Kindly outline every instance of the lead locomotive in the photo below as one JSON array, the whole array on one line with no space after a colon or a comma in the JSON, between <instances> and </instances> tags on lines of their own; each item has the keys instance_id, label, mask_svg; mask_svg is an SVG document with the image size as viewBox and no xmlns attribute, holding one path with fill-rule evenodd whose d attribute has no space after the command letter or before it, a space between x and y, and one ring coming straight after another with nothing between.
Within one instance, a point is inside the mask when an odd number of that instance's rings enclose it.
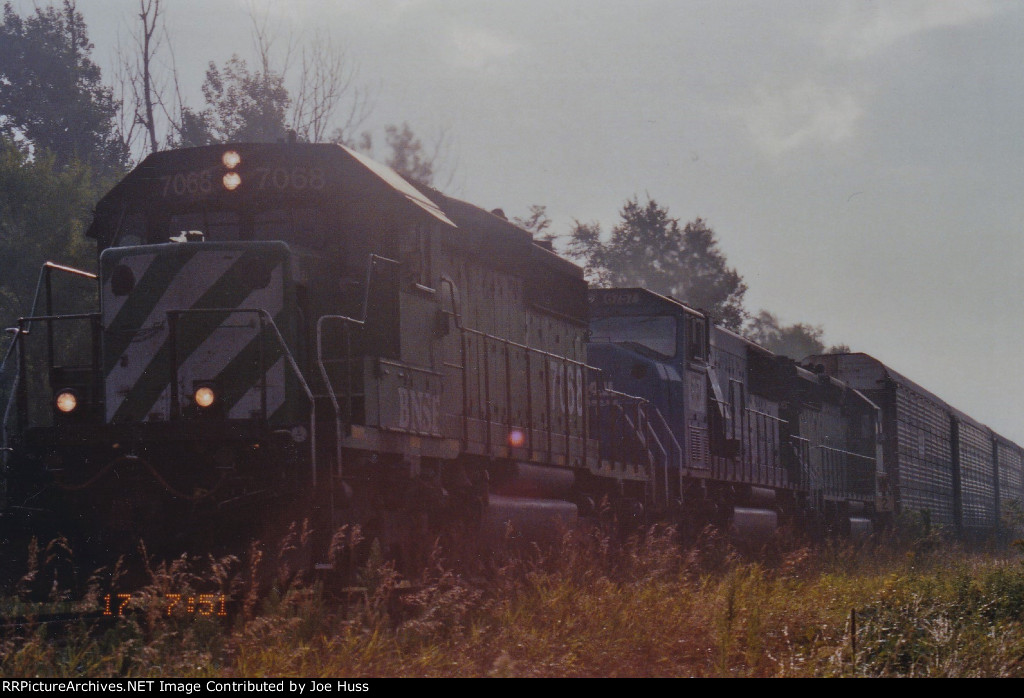
<instances>
[{"instance_id":1,"label":"lead locomotive","mask_svg":"<svg viewBox=\"0 0 1024 698\"><path fill-rule=\"evenodd\" d=\"M70 270L52 265L44 270L47 309L22 319L4 371L9 397L4 425L8 511L35 526L82 533L102 547L123 539L159 537L182 547L231 525L258 534L261 520L307 516L321 532L354 520L391 545L399 545L442 520L497 526L573 520L582 501L643 498L646 476L639 464L602 462L590 425L585 386L594 373L586 364L587 290L581 271L500 217L428 189L414 187L388 168L340 146L304 144L235 145L151 154L99 203L89 234L99 246L98 307L91 313L58 314L62 301L51 282ZM623 423L621 400L608 399L608 423Z\"/></svg>"}]
</instances>

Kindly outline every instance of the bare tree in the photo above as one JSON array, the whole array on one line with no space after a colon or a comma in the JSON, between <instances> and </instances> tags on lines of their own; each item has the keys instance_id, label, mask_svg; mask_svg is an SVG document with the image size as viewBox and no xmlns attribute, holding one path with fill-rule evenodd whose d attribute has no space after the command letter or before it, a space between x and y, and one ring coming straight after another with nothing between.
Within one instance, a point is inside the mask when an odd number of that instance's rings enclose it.
<instances>
[{"instance_id":1,"label":"bare tree","mask_svg":"<svg viewBox=\"0 0 1024 698\"><path fill-rule=\"evenodd\" d=\"M138 116L149 136L151 152L156 152L158 148L154 110L154 88L152 74L152 64L153 54L157 47L155 40L156 25L160 15L160 0L140 0L140 9L139 18L141 22L141 50L139 58L141 62L142 94L141 102L145 112Z\"/></svg>"},{"instance_id":2,"label":"bare tree","mask_svg":"<svg viewBox=\"0 0 1024 698\"><path fill-rule=\"evenodd\" d=\"M156 152L162 144L172 142L174 133L180 130L182 103L173 53L166 28L164 6L160 0L138 0L137 21L130 32L130 44L127 48L119 44L118 51L119 59L115 79L115 85L122 102L121 126L124 142L130 148L137 151L140 139L144 144L140 147L142 151ZM169 59L161 64L160 56L165 53ZM160 120L166 123L161 134Z\"/></svg>"},{"instance_id":3,"label":"bare tree","mask_svg":"<svg viewBox=\"0 0 1024 698\"><path fill-rule=\"evenodd\" d=\"M374 90L358 82L358 67L345 50L337 44L329 33L320 30L308 37L289 35L284 39L283 50L278 50L276 60L274 48L281 45L282 37L269 25L269 13L258 11L254 2L250 2L249 11L252 28L252 40L264 75L278 75L283 77L288 87L291 103L289 114L290 126L303 141L318 142L324 141L329 128L334 127L331 141L354 145L357 130L367 119L372 111ZM293 80L290 74L296 54L298 58L298 75Z\"/></svg>"},{"instance_id":4,"label":"bare tree","mask_svg":"<svg viewBox=\"0 0 1024 698\"><path fill-rule=\"evenodd\" d=\"M248 5L248 12L252 28L251 39L259 61L261 71L265 76L274 73L282 75L288 72L296 41L290 33L286 40L283 58L276 67L272 55L274 46L280 39L279 33L269 25L270 16L268 11L261 12L257 7L254 0L249 0Z\"/></svg>"},{"instance_id":5,"label":"bare tree","mask_svg":"<svg viewBox=\"0 0 1024 698\"><path fill-rule=\"evenodd\" d=\"M365 85L357 84L358 68L349 58L347 52L337 46L329 35L318 31L301 49L299 80L293 101L291 116L293 127L302 139L317 142L324 140L328 127L335 122L335 132L344 140L352 139L357 129L366 121L372 109L372 90Z\"/></svg>"}]
</instances>

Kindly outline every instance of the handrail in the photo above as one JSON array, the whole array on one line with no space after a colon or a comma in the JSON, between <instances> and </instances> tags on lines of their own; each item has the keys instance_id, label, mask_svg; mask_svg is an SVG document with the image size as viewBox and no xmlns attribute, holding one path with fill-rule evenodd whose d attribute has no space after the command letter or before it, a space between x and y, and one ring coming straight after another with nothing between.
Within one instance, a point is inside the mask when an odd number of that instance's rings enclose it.
<instances>
[{"instance_id":1,"label":"handrail","mask_svg":"<svg viewBox=\"0 0 1024 698\"><path fill-rule=\"evenodd\" d=\"M757 415L774 421L780 424L789 424L788 420L781 418L777 416L762 412L750 407L747 407L743 409L749 413Z\"/></svg>"},{"instance_id":2,"label":"handrail","mask_svg":"<svg viewBox=\"0 0 1024 698\"><path fill-rule=\"evenodd\" d=\"M5 471L10 448L8 442L8 424L11 410L15 402L15 397L20 378L20 372L15 371L10 387L10 393L7 397L0 429L0 463ZM19 328L8 328L14 330L14 336L11 343L8 347L0 364L0 378L2 378L8 361L20 344Z\"/></svg>"},{"instance_id":3,"label":"handrail","mask_svg":"<svg viewBox=\"0 0 1024 698\"><path fill-rule=\"evenodd\" d=\"M247 313L256 314L267 323L262 326L270 328L292 372L297 379L310 405L310 445L311 453L312 485L316 485L317 468L316 407L314 396L307 382L280 331L269 312L262 308L192 308L188 309L167 310L166 314L168 319L169 332L176 323L179 316L190 314L226 314ZM177 377L178 367L176 357L172 357L173 378L171 385L172 397L177 394ZM266 385L263 389L265 398ZM264 412L264 418L268 417Z\"/></svg>"},{"instance_id":4,"label":"handrail","mask_svg":"<svg viewBox=\"0 0 1024 698\"><path fill-rule=\"evenodd\" d=\"M820 499L824 492L824 477L819 466L815 467L810 461L809 456L805 461L804 454L805 450L809 450L811 440L794 435L790 435L790 446L807 480L806 484L812 505L812 509L820 511L822 503Z\"/></svg>"},{"instance_id":5,"label":"handrail","mask_svg":"<svg viewBox=\"0 0 1024 698\"><path fill-rule=\"evenodd\" d=\"M632 395L604 387L601 387L596 389L598 393L612 397L625 402L631 402L635 404L644 404L650 402L645 398ZM595 368L594 370L600 370ZM590 397L594 397L592 394Z\"/></svg>"},{"instance_id":6,"label":"handrail","mask_svg":"<svg viewBox=\"0 0 1024 698\"><path fill-rule=\"evenodd\" d=\"M46 261L41 265L38 279L30 310L29 317L34 316L39 299L39 295L44 287L44 281L47 294L47 315L52 315L52 296L50 284L51 272L55 270L73 275L96 280L98 276L90 272L67 266L54 263L50 261ZM25 335L30 332L30 328L24 331Z\"/></svg>"},{"instance_id":7,"label":"handrail","mask_svg":"<svg viewBox=\"0 0 1024 698\"><path fill-rule=\"evenodd\" d=\"M313 394L279 329L268 311L262 308L191 308L189 309L178 309L165 311L168 317L190 314L239 313L248 313L260 315L265 319L284 353L284 356L293 372L298 379L307 397L312 400Z\"/></svg>"},{"instance_id":8,"label":"handrail","mask_svg":"<svg viewBox=\"0 0 1024 698\"><path fill-rule=\"evenodd\" d=\"M669 459L668 452L658 435L651 424L650 416L645 414L646 418L644 421L644 426L650 437L659 450L661 456L664 470L663 476L664 484L664 500L667 508L669 500L669 482L668 469ZM656 479L652 476L652 482ZM655 477L658 474L654 473Z\"/></svg>"},{"instance_id":9,"label":"handrail","mask_svg":"<svg viewBox=\"0 0 1024 698\"><path fill-rule=\"evenodd\" d=\"M323 327L326 321L341 321L345 327L346 353L346 369L348 384L346 393L347 407L347 414L351 419L352 401L351 352L349 327L353 325L360 327L365 326L365 320L357 320L348 316L336 315L323 315L318 318L316 328L317 362L320 373L326 387L335 417L336 464L338 471L338 477L342 476L342 445L341 422L341 409L337 399L336 392L327 371L323 354Z\"/></svg>"},{"instance_id":10,"label":"handrail","mask_svg":"<svg viewBox=\"0 0 1024 698\"><path fill-rule=\"evenodd\" d=\"M488 339L513 348L524 350L543 356L556 359L594 371L600 371L600 369L589 365L584 362L571 359L562 355L556 354L487 333L463 326L461 322L461 313L456 304L458 303L454 283L449 277L442 275L440 280L442 285L448 285L450 289L450 294L453 304L453 312L441 311L454 317L456 322L456 328L466 333Z\"/></svg>"},{"instance_id":11,"label":"handrail","mask_svg":"<svg viewBox=\"0 0 1024 698\"><path fill-rule=\"evenodd\" d=\"M669 426L660 410L655 405L650 405L649 409L657 418L660 423L661 429L667 436L673 451L677 455L676 470L678 489L677 495L681 501L683 494L683 487L685 458L685 454L675 435ZM668 473L668 455L666 451L665 478L666 504L668 501L669 480ZM648 415L649 423L653 421Z\"/></svg>"},{"instance_id":12,"label":"handrail","mask_svg":"<svg viewBox=\"0 0 1024 698\"><path fill-rule=\"evenodd\" d=\"M30 316L19 318L17 327L12 328L15 337L0 367L0 374L5 369L8 357L17 350L17 366L14 372L14 378L11 382L10 391L4 411L2 428L3 434L2 447L4 454L9 451L7 440L7 426L12 410L16 408L20 419L27 424L28 414L28 402L27 388L22 385L22 376L27 369L25 356L21 346L24 336L29 336L31 332L24 327L37 322L47 323L48 362L50 369L54 368L53 351L53 321L65 321L88 320L93 324L93 370L98 372L101 359L96 341L98 336L96 327L101 317L99 313L73 313L75 314Z\"/></svg>"},{"instance_id":13,"label":"handrail","mask_svg":"<svg viewBox=\"0 0 1024 698\"><path fill-rule=\"evenodd\" d=\"M819 444L817 448L831 452L838 453L866 460L873 461L877 459L873 456L868 456L845 450Z\"/></svg>"},{"instance_id":14,"label":"handrail","mask_svg":"<svg viewBox=\"0 0 1024 698\"><path fill-rule=\"evenodd\" d=\"M52 319L52 289L50 281L53 270L93 280L99 279L96 274L50 261L46 261L41 266L28 316L19 319L18 326L4 329L14 335L12 342L8 347L0 364L0 376L2 376L8 361L20 346L21 336L30 334L32 322ZM7 427L21 380L22 367L19 350L19 365L12 381L0 428L0 451L5 454L9 451L8 444ZM46 306L47 312L45 316L35 316L40 295L45 287L46 293ZM48 354L52 366L53 352L52 333L48 335ZM24 326L23 320L28 320L28 327Z\"/></svg>"},{"instance_id":15,"label":"handrail","mask_svg":"<svg viewBox=\"0 0 1024 698\"><path fill-rule=\"evenodd\" d=\"M18 321L19 325L25 323L29 324L37 322L47 322L67 320L97 319L101 317L101 313L74 313L72 314L29 316L21 317ZM23 335L30 335L29 330L23 330L17 333ZM18 328L9 328L13 330Z\"/></svg>"},{"instance_id":16,"label":"handrail","mask_svg":"<svg viewBox=\"0 0 1024 698\"><path fill-rule=\"evenodd\" d=\"M455 327L460 333L460 355L462 374L463 414L468 417L467 356L466 336L478 337L486 342L492 342L503 348L505 357L506 400L510 399L511 363L509 357L510 349L523 352L528 365L532 356L554 360L566 371L562 387L566 410L564 435L566 452L568 457L570 438L569 389L568 368L574 367L580 370L581 399L587 399L582 396L582 386L586 384L589 374L602 372L584 362L471 328L465 327L462 323L461 302L457 286L449 276L441 274L438 287L447 287L452 308L449 312L442 307L441 311L455 320ZM489 396L490 382L488 363L488 353L483 353L485 401L488 411L491 405ZM580 405L582 421L584 461L588 457L586 443L590 440L589 425ZM547 410L548 453L551 454L554 431L552 410ZM545 391L551 391L550 366L545 364ZM533 424L532 406L533 401L531 396L527 401L528 414L526 422ZM469 440L464 419L463 446ZM488 451L490 449L490 427L486 433ZM552 398L549 392L544 399L548 405ZM489 412L485 417L485 422L491 423ZM532 382L527 381L527 390L531 390Z\"/></svg>"},{"instance_id":17,"label":"handrail","mask_svg":"<svg viewBox=\"0 0 1024 698\"><path fill-rule=\"evenodd\" d=\"M653 412L658 418L660 420L661 426L670 439L676 451L679 455L679 460L678 462L680 473L682 472L684 463L684 452L675 435L668 424L660 410L656 406L651 405Z\"/></svg>"}]
</instances>

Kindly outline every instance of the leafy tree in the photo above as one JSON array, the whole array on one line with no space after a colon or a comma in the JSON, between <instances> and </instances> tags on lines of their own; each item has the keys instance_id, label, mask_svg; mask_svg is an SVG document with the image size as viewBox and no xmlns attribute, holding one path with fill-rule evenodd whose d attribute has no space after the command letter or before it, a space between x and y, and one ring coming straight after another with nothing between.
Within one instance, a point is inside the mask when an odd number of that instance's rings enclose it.
<instances>
[{"instance_id":1,"label":"leafy tree","mask_svg":"<svg viewBox=\"0 0 1024 698\"><path fill-rule=\"evenodd\" d=\"M799 360L809 355L825 353L825 345L821 339L823 332L823 327L799 323L788 325L782 325L777 316L766 310L762 310L748 322L745 334L748 338L775 353Z\"/></svg>"},{"instance_id":2,"label":"leafy tree","mask_svg":"<svg viewBox=\"0 0 1024 698\"><path fill-rule=\"evenodd\" d=\"M73 0L64 0L62 9L37 7L34 14L22 19L9 2L5 4L0 32L0 133L9 139L27 143L34 152L45 151L53 152L55 166L62 168L79 159L108 172L122 168L127 163L127 150L116 130L116 105L109 88L102 84L100 68L89 58L93 47L89 40L85 23Z\"/></svg>"},{"instance_id":3,"label":"leafy tree","mask_svg":"<svg viewBox=\"0 0 1024 698\"><path fill-rule=\"evenodd\" d=\"M208 110L197 111L186 106L182 106L178 122L175 126L176 134L170 138L170 147L192 147L208 145L215 143L216 139L213 133L212 118Z\"/></svg>"},{"instance_id":4,"label":"leafy tree","mask_svg":"<svg viewBox=\"0 0 1024 698\"><path fill-rule=\"evenodd\" d=\"M428 186L432 184L434 173L434 157L428 155L421 141L413 132L407 123L403 123L401 127L392 124L386 127L386 142L391 152L385 163L406 178Z\"/></svg>"},{"instance_id":5,"label":"leafy tree","mask_svg":"<svg viewBox=\"0 0 1024 698\"><path fill-rule=\"evenodd\" d=\"M84 237L96 200L111 182L96 179L90 167L75 159L58 168L55 155L48 153L42 156L29 157L28 153L8 138L0 136L0 318L5 322L29 312L36 281L41 264L48 260L88 269L95 267L94 246Z\"/></svg>"},{"instance_id":6,"label":"leafy tree","mask_svg":"<svg viewBox=\"0 0 1024 698\"><path fill-rule=\"evenodd\" d=\"M658 293L672 296L711 313L720 324L738 331L746 315L743 305L743 297L747 288L738 272L727 265L726 257L719 248L714 231L699 217L680 228L678 220L651 198L643 205L635 198L627 201L620 212L621 220L612 230L610 240L604 242L599 224L575 222L568 248L570 254L584 262L588 276L593 283L602 286L640 286Z\"/></svg>"},{"instance_id":7,"label":"leafy tree","mask_svg":"<svg viewBox=\"0 0 1024 698\"><path fill-rule=\"evenodd\" d=\"M176 146L193 146L219 142L273 142L283 138L287 135L286 114L291 100L281 75L271 72L252 72L244 60L235 55L227 61L222 71L214 62L210 62L202 88L207 107L199 112L186 107L182 109Z\"/></svg>"},{"instance_id":8,"label":"leafy tree","mask_svg":"<svg viewBox=\"0 0 1024 698\"><path fill-rule=\"evenodd\" d=\"M429 149L406 122L400 127L392 124L385 127L385 139L388 150L384 155L375 152L373 134L366 130L356 139L344 135L341 129L337 130L330 142L339 143L381 160L409 181L431 187L436 187L435 178L448 148L447 132L442 130Z\"/></svg>"},{"instance_id":9,"label":"leafy tree","mask_svg":"<svg viewBox=\"0 0 1024 698\"><path fill-rule=\"evenodd\" d=\"M551 226L551 220L548 216L544 205L532 205L530 208L530 215L525 218L517 216L513 218L513 222L520 227L525 229L533 233L535 237L545 241L551 241L556 236L544 232Z\"/></svg>"},{"instance_id":10,"label":"leafy tree","mask_svg":"<svg viewBox=\"0 0 1024 698\"><path fill-rule=\"evenodd\" d=\"M851 349L845 345L835 345L827 348L822 340L823 330L822 326L802 323L782 325L777 316L765 310L761 310L758 314L750 319L745 328L745 334L748 338L775 353L799 360L810 355L828 353L848 353Z\"/></svg>"}]
</instances>

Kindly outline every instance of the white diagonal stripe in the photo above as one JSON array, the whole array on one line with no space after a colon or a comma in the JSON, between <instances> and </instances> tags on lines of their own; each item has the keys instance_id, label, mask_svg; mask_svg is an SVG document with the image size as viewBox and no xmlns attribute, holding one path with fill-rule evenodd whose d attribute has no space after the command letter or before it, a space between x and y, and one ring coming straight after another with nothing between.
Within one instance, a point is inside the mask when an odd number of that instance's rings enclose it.
<instances>
[{"instance_id":1,"label":"white diagonal stripe","mask_svg":"<svg viewBox=\"0 0 1024 698\"><path fill-rule=\"evenodd\" d=\"M285 358L281 357L266 373L267 407L267 417L273 414L283 403L285 398ZM246 419L259 414L261 409L261 388L258 384L248 390L237 403L231 407L227 416L231 419Z\"/></svg>"},{"instance_id":2,"label":"white diagonal stripe","mask_svg":"<svg viewBox=\"0 0 1024 698\"><path fill-rule=\"evenodd\" d=\"M259 319L253 314L232 314L205 338L199 347L180 363L178 372L179 394L183 402L190 393L193 381L213 379L223 371L231 360L240 353L259 332ZM253 290L238 308L264 308L268 313L274 319L283 307L283 265L277 265L272 272L267 287ZM170 388L168 384L158 400L156 410L169 414L170 404Z\"/></svg>"},{"instance_id":3,"label":"white diagonal stripe","mask_svg":"<svg viewBox=\"0 0 1024 698\"><path fill-rule=\"evenodd\" d=\"M136 332L136 337L106 376L107 420L111 421L131 390L140 378L153 357L167 339L166 314L168 310L191 308L221 277L241 257L242 251L224 251L208 252L199 251L179 269L159 301ZM134 328L124 328L125 332Z\"/></svg>"}]
</instances>

